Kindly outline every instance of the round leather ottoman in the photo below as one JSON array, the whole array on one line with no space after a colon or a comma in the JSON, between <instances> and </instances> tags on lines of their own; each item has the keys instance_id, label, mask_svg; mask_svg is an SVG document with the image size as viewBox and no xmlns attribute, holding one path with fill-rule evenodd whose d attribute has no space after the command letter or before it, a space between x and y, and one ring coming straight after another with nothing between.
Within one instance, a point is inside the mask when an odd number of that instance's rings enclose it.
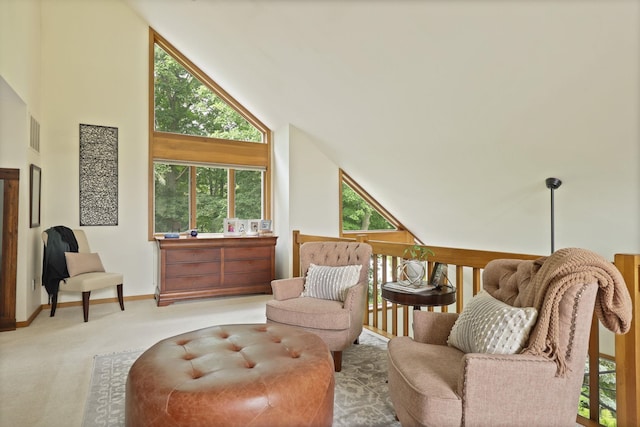
<instances>
[{"instance_id":1,"label":"round leather ottoman","mask_svg":"<svg viewBox=\"0 0 640 427\"><path fill-rule=\"evenodd\" d=\"M333 419L334 385L334 369L333 360L326 344L316 335L290 327L276 325L255 324L251 325L226 325L207 328L175 336L161 341L147 350L134 362L127 379L125 401L125 423L127 427L196 426L241 426L245 427L294 426L331 426Z\"/></svg>"}]
</instances>

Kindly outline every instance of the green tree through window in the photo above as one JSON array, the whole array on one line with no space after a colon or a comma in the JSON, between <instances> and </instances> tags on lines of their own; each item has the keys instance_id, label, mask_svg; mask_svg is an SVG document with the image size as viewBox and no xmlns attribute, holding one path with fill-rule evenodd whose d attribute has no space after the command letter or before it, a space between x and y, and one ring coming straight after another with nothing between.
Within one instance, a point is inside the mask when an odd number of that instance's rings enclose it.
<instances>
[{"instance_id":1,"label":"green tree through window","mask_svg":"<svg viewBox=\"0 0 640 427\"><path fill-rule=\"evenodd\" d=\"M228 205L228 173L227 169L206 167L196 167L196 199L197 207L196 211L197 215L195 227L201 232L206 233L218 233L223 231L223 227L224 219L227 215Z\"/></svg>"},{"instance_id":2,"label":"green tree through window","mask_svg":"<svg viewBox=\"0 0 640 427\"><path fill-rule=\"evenodd\" d=\"M156 229L166 231L179 231L188 229L189 225L189 168L186 166L156 163L154 176L155 180L155 223Z\"/></svg>"},{"instance_id":3,"label":"green tree through window","mask_svg":"<svg viewBox=\"0 0 640 427\"><path fill-rule=\"evenodd\" d=\"M257 219L262 218L261 196L262 180L262 173L259 171L243 170L235 170L235 217L246 219Z\"/></svg>"},{"instance_id":4,"label":"green tree through window","mask_svg":"<svg viewBox=\"0 0 640 427\"><path fill-rule=\"evenodd\" d=\"M155 121L155 129L159 131L232 140L256 142L262 142L262 133L253 126L236 111L230 107L200 81L194 77L172 57L165 52L160 46L155 45L154 59L155 69L154 77Z\"/></svg>"},{"instance_id":5,"label":"green tree through window","mask_svg":"<svg viewBox=\"0 0 640 427\"><path fill-rule=\"evenodd\" d=\"M391 224L376 210L359 195L346 183L342 181L342 211L343 231L387 230L392 230L396 228Z\"/></svg>"}]
</instances>

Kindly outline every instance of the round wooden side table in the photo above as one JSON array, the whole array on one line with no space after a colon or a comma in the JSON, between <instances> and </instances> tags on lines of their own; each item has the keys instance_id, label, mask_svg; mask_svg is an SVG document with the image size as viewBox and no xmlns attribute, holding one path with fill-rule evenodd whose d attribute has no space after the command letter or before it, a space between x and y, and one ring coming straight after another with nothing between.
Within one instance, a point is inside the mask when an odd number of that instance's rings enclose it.
<instances>
[{"instance_id":1,"label":"round wooden side table","mask_svg":"<svg viewBox=\"0 0 640 427\"><path fill-rule=\"evenodd\" d=\"M414 307L418 311L421 307L430 306L446 306L456 302L456 292L455 288L447 286L443 286L438 289L434 289L415 292L401 290L396 287L391 287L386 285L398 286L398 282L391 282L381 285L382 294L382 298L390 302Z\"/></svg>"}]
</instances>

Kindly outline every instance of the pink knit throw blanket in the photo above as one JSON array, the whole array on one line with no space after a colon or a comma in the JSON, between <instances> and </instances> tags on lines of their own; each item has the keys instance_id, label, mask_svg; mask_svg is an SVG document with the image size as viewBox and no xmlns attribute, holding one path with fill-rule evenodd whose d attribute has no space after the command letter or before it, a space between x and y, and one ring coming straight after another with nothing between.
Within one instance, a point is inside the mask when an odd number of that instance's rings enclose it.
<instances>
[{"instance_id":1,"label":"pink knit throw blanket","mask_svg":"<svg viewBox=\"0 0 640 427\"><path fill-rule=\"evenodd\" d=\"M485 289L495 297L515 306L522 307L535 307L538 311L536 333L531 336L527 348L522 352L527 354L542 355L557 362L558 368L557 375L564 376L566 366L563 354L558 351L559 333L559 304L565 292L575 284L597 283L599 287L595 305L595 312L604 326L615 333L624 334L631 328L632 308L631 299L625 283L619 271L613 264L594 252L583 249L567 248L557 251L548 257L544 257L534 261L496 260L497 266L485 269Z\"/></svg>"}]
</instances>

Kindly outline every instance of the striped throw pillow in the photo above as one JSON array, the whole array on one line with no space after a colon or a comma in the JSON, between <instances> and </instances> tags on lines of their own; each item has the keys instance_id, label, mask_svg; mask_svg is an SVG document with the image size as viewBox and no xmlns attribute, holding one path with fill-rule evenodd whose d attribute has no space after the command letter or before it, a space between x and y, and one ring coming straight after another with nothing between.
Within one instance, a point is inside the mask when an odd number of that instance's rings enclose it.
<instances>
[{"instance_id":1,"label":"striped throw pillow","mask_svg":"<svg viewBox=\"0 0 640 427\"><path fill-rule=\"evenodd\" d=\"M344 301L349 288L357 284L362 266L360 265L352 265L336 267L332 266L321 266L311 263L308 270L304 290L302 296L339 301Z\"/></svg>"}]
</instances>

